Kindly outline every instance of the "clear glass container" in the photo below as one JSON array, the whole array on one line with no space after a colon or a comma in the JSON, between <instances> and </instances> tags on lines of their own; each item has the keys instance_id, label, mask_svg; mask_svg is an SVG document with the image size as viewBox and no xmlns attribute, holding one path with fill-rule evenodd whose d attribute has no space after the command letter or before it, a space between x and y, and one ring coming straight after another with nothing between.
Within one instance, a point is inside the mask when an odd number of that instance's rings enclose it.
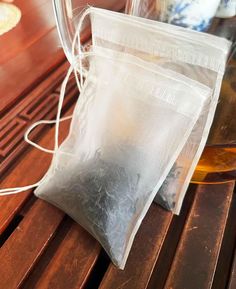
<instances>
[{"instance_id":1,"label":"clear glass container","mask_svg":"<svg viewBox=\"0 0 236 289\"><path fill-rule=\"evenodd\" d=\"M84 9L90 5L95 7L104 8L116 11L118 11L125 7L126 1L124 0L85 0L87 1L81 0L53 0L53 4L54 10L58 31L63 48L67 58L71 62L72 55L71 57L72 46L72 42L75 35L76 28L78 25L81 13ZM81 38L84 42L89 36L89 23L85 21L84 26L82 30Z\"/></svg>"}]
</instances>

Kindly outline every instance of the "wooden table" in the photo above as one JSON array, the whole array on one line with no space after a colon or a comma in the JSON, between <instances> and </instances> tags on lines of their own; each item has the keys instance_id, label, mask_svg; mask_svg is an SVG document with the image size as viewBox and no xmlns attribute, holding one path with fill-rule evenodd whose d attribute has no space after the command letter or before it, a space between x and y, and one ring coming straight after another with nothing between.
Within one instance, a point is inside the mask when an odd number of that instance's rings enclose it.
<instances>
[{"instance_id":1,"label":"wooden table","mask_svg":"<svg viewBox=\"0 0 236 289\"><path fill-rule=\"evenodd\" d=\"M0 289L25 288L54 288L70 289L77 288L94 289L98 288L107 289L211 289L236 289L236 255L235 251L236 237L236 196L234 192L234 181L219 185L208 185L190 186L181 214L178 218L153 203L135 239L125 270L121 271L113 266L99 244L86 232L61 211L47 203L34 197L31 191L12 196L0 197ZM14 2L23 10L22 22L14 29L0 38L1 65L0 74L0 117L0 156L1 188L25 185L39 180L47 170L51 159L49 155L29 147L23 140L24 131L33 121L44 118L51 119L55 117L60 85L68 65L59 44L50 1L20 0ZM52 148L54 128L49 126L38 128L31 136L45 147ZM70 114L78 95L74 81L69 81L63 111L64 116ZM64 122L61 126L61 141L68 134L68 123Z\"/></svg>"}]
</instances>

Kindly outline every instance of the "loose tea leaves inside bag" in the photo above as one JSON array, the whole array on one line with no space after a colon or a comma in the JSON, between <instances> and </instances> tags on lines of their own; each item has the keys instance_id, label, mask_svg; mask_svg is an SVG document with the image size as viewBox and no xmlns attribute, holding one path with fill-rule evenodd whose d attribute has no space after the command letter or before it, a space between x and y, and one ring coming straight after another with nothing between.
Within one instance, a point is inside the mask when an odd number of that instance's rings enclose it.
<instances>
[{"instance_id":1,"label":"loose tea leaves inside bag","mask_svg":"<svg viewBox=\"0 0 236 289\"><path fill-rule=\"evenodd\" d=\"M111 258L114 264L123 269L134 238L134 237L156 193L163 182L183 146L198 118L202 108L209 97L210 91L207 87L175 72L167 70L128 54L100 48L89 56L89 66L85 83L73 115L69 136L55 153L51 166L44 179L35 192L37 196L59 207L80 224L98 240Z\"/></svg>"},{"instance_id":2,"label":"loose tea leaves inside bag","mask_svg":"<svg viewBox=\"0 0 236 289\"><path fill-rule=\"evenodd\" d=\"M203 150L213 119L219 95L219 92L231 43L222 38L159 22L137 17L131 17L120 13L112 12L112 15L105 10L92 8L91 13L91 21L92 25L94 49L101 47L106 47L132 54L151 62L180 73L207 86L212 89L211 99L204 106L201 115L183 149L177 159L162 187L158 192L155 201L170 210L178 214L180 211L183 199L195 168Z\"/></svg>"}]
</instances>

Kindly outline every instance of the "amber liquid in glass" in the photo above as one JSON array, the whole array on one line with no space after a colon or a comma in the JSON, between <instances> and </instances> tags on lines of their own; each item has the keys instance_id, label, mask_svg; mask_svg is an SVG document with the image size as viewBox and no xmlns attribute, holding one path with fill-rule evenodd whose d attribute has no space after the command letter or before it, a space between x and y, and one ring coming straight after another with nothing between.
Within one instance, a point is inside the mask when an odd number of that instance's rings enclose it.
<instances>
[{"instance_id":1,"label":"amber liquid in glass","mask_svg":"<svg viewBox=\"0 0 236 289\"><path fill-rule=\"evenodd\" d=\"M236 51L232 51L232 56L227 66L222 85L219 101L211 130L206 147L205 148L192 178L192 183L215 183L226 182L230 180L236 179ZM236 22L231 20L232 22Z\"/></svg>"},{"instance_id":2,"label":"amber liquid in glass","mask_svg":"<svg viewBox=\"0 0 236 289\"><path fill-rule=\"evenodd\" d=\"M230 180L236 179L236 148L228 148L210 147L206 147L197 166L193 176L191 182L196 183L219 183L226 182Z\"/></svg>"}]
</instances>

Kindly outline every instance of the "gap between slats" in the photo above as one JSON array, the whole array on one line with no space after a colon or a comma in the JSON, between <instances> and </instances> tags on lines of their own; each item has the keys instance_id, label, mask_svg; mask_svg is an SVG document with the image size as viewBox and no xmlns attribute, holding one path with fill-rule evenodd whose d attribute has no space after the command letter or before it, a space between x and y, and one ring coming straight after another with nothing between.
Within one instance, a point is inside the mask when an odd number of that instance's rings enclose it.
<instances>
[{"instance_id":1,"label":"gap between slats","mask_svg":"<svg viewBox=\"0 0 236 289\"><path fill-rule=\"evenodd\" d=\"M197 185L191 184L188 190L181 210L181 214L178 216L174 216L166 237L162 247L150 279L149 283L147 287L149 289L155 288L156 289L163 289L165 283L172 264L179 241L186 221L190 212L191 212L191 208L193 203L197 188Z\"/></svg>"},{"instance_id":2,"label":"gap between slats","mask_svg":"<svg viewBox=\"0 0 236 289\"><path fill-rule=\"evenodd\" d=\"M56 208L40 200L37 200L30 209L27 214L1 248L0 253L0 261L1 259L0 268L0 288L6 288L11 289L18 288L29 273L49 243L63 218L64 214Z\"/></svg>"},{"instance_id":3,"label":"gap between slats","mask_svg":"<svg viewBox=\"0 0 236 289\"><path fill-rule=\"evenodd\" d=\"M232 200L228 218L225 230L221 248L214 278L212 289L227 289L228 287L231 275L231 271L233 267L234 255L236 252L236 196L236 187L234 190L234 194ZM235 260L236 262L236 257Z\"/></svg>"},{"instance_id":4,"label":"gap between slats","mask_svg":"<svg viewBox=\"0 0 236 289\"><path fill-rule=\"evenodd\" d=\"M66 216L53 240L38 262L37 265L28 278L22 286L22 289L31 288L39 289L50 288L64 289L65 288L84 288L84 284L90 274L90 272L97 260L100 252L100 246L95 239L88 234L85 230L69 218Z\"/></svg>"},{"instance_id":5,"label":"gap between slats","mask_svg":"<svg viewBox=\"0 0 236 289\"><path fill-rule=\"evenodd\" d=\"M234 186L234 182L229 182L229 183L213 185L199 185L193 205L182 234L167 280L164 288L181 289L189 288L191 284L191 289L208 289L212 288L212 285L216 267L218 260L230 207L232 200Z\"/></svg>"},{"instance_id":6,"label":"gap between slats","mask_svg":"<svg viewBox=\"0 0 236 289\"><path fill-rule=\"evenodd\" d=\"M233 261L231 271L232 269L230 276L229 283L226 285L228 285L226 289L235 289L236 287L236 243L235 246L234 257Z\"/></svg>"}]
</instances>

